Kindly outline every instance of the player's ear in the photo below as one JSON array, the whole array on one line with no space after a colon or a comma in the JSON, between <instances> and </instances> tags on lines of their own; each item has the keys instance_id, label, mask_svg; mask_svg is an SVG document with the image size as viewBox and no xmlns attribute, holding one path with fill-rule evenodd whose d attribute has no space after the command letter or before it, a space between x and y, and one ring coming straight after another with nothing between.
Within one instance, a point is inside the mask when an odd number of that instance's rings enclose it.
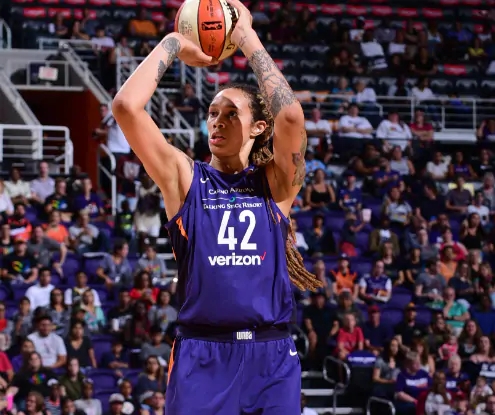
<instances>
[{"instance_id":1,"label":"player's ear","mask_svg":"<svg viewBox=\"0 0 495 415\"><path fill-rule=\"evenodd\" d=\"M259 121L254 122L251 128L251 136L253 136L255 137L260 135L265 131L267 127L267 123L264 121L261 120Z\"/></svg>"}]
</instances>

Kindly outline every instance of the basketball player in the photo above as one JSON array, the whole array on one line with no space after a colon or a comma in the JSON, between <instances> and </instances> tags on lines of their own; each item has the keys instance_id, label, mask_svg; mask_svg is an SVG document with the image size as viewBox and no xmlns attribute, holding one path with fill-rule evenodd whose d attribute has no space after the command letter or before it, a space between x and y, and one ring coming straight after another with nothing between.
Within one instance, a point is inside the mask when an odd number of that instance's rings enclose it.
<instances>
[{"instance_id":1,"label":"basketball player","mask_svg":"<svg viewBox=\"0 0 495 415\"><path fill-rule=\"evenodd\" d=\"M227 0L240 14L231 39L244 53L258 80L259 90L250 86L236 85L224 89L216 95L210 105L207 121L212 158L210 164L194 162L182 152L168 144L153 121L144 109L165 71L177 57L189 65L204 66L214 62L180 34L170 33L140 65L115 97L112 111L132 147L163 194L167 216L171 220L167 225L179 270L178 293L181 305L178 318L179 332L171 357L166 402L166 415L231 415L252 414L275 415L300 415L301 364L289 331L294 305L290 282L302 289L318 289L319 281L304 269L301 258L294 247L288 217L292 202L302 186L305 175L306 136L302 109L289 85L251 27L251 14L239 0ZM268 141L273 135L273 154L268 147Z\"/></svg>"}]
</instances>

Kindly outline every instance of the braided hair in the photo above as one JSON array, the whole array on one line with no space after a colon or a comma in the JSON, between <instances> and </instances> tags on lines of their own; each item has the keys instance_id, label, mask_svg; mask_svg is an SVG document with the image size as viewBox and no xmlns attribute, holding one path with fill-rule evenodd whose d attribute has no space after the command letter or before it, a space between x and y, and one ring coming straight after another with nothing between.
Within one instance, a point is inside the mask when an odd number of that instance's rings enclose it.
<instances>
[{"instance_id":1,"label":"braided hair","mask_svg":"<svg viewBox=\"0 0 495 415\"><path fill-rule=\"evenodd\" d=\"M246 84L229 84L221 89L236 89L242 91L249 100L249 106L252 113L253 122L260 121L265 121L267 126L263 133L257 136L254 143L249 156L249 162L259 168L265 168L273 159L273 154L271 150L271 142L274 126L274 119L265 102L258 88L254 86ZM296 237L291 225L289 225L289 230L285 248L288 271L291 282L300 290L308 290L315 291L323 285L315 275L311 273L305 268L302 256L295 246ZM264 196L267 202L272 219L275 224L278 222L269 202L269 191L264 181Z\"/></svg>"}]
</instances>

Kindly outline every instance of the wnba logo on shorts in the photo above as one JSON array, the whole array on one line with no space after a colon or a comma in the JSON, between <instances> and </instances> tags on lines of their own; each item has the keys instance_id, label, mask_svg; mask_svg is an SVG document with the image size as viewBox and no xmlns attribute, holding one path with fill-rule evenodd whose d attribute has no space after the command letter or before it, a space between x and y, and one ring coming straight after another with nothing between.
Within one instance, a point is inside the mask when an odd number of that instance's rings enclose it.
<instances>
[{"instance_id":1,"label":"wnba logo on shorts","mask_svg":"<svg viewBox=\"0 0 495 415\"><path fill-rule=\"evenodd\" d=\"M236 332L236 339L239 340L252 340L253 338L253 333L250 331L247 331L243 332Z\"/></svg>"}]
</instances>

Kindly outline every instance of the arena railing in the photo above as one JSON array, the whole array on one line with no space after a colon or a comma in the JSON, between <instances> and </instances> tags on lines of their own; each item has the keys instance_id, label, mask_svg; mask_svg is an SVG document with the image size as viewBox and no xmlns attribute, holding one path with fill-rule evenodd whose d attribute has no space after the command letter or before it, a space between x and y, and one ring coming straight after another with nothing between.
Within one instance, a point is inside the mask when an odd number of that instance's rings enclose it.
<instances>
[{"instance_id":1,"label":"arena railing","mask_svg":"<svg viewBox=\"0 0 495 415\"><path fill-rule=\"evenodd\" d=\"M378 406L382 408L386 407L387 408L389 412L387 415L395 415L396 411L395 407L391 401L382 398L374 397L373 396L368 399L366 407L366 415L372 415L372 407L374 406ZM385 411L381 410L379 411L380 415L383 415L384 412Z\"/></svg>"},{"instance_id":2,"label":"arena railing","mask_svg":"<svg viewBox=\"0 0 495 415\"><path fill-rule=\"evenodd\" d=\"M116 217L115 216L117 212L117 180L115 172L116 170L116 159L115 157L106 145L101 143L99 146L97 153L98 177L98 183L101 183L101 175L103 174L110 181L111 185L111 193L110 197L111 201L111 208L112 216ZM108 159L110 163L109 170L102 161L102 154L104 154Z\"/></svg>"},{"instance_id":3,"label":"arena railing","mask_svg":"<svg viewBox=\"0 0 495 415\"><path fill-rule=\"evenodd\" d=\"M39 49L44 50L57 50L64 45L68 45L72 47L77 50L83 50L87 51L90 50L99 49L90 40L70 39L65 39L46 37L38 37L38 41Z\"/></svg>"},{"instance_id":4,"label":"arena railing","mask_svg":"<svg viewBox=\"0 0 495 415\"><path fill-rule=\"evenodd\" d=\"M68 127L58 126L34 125L6 124L0 124L0 162L6 161L7 159L14 160L22 159L24 157L31 160L45 160L58 169L59 173L68 175L73 164L74 151Z\"/></svg>"},{"instance_id":5,"label":"arena railing","mask_svg":"<svg viewBox=\"0 0 495 415\"><path fill-rule=\"evenodd\" d=\"M377 103L360 103L361 110L360 115L366 117L386 116L391 109L398 111L405 122L409 122L413 119L416 110L423 110L427 114L428 119L444 130L475 130L483 120L495 114L495 99L485 99L470 97L457 98L439 97L429 100L420 102L411 97L401 97L377 96ZM353 102L353 97L339 94L322 94L299 90L296 94L307 111L317 106L321 109L326 119L330 115L335 116L339 114L339 109L344 102ZM341 109L340 113L346 113Z\"/></svg>"},{"instance_id":6,"label":"arena railing","mask_svg":"<svg viewBox=\"0 0 495 415\"><path fill-rule=\"evenodd\" d=\"M76 90L81 91L85 88L81 86L70 86L70 63L63 60L52 60L21 58L14 58L8 60L5 66L5 70L8 76L13 75L16 71L25 70L26 72L26 83L22 84L15 84L18 89L29 89L44 88L48 87L52 90L60 89L67 90ZM58 70L63 69L63 74L57 74L54 81L39 79L39 72L41 68L52 68ZM58 81L61 77L63 81L61 85Z\"/></svg>"},{"instance_id":7,"label":"arena railing","mask_svg":"<svg viewBox=\"0 0 495 415\"><path fill-rule=\"evenodd\" d=\"M323 376L324 380L331 384L334 388L332 396L332 413L337 415L337 401L338 397L344 394L350 383L351 377L351 371L349 366L344 362L332 356L326 356L324 360L323 367ZM331 377L330 373L336 374L341 379L335 379ZM329 365L337 366L337 370L329 370Z\"/></svg>"},{"instance_id":8,"label":"arena railing","mask_svg":"<svg viewBox=\"0 0 495 415\"><path fill-rule=\"evenodd\" d=\"M9 26L5 21L4 19L0 19L0 49L8 49L12 48L12 34L11 30Z\"/></svg>"},{"instance_id":9,"label":"arena railing","mask_svg":"<svg viewBox=\"0 0 495 415\"><path fill-rule=\"evenodd\" d=\"M194 129L160 129L165 138L171 139L176 147L182 147L189 148L193 149L195 145L195 133Z\"/></svg>"}]
</instances>

